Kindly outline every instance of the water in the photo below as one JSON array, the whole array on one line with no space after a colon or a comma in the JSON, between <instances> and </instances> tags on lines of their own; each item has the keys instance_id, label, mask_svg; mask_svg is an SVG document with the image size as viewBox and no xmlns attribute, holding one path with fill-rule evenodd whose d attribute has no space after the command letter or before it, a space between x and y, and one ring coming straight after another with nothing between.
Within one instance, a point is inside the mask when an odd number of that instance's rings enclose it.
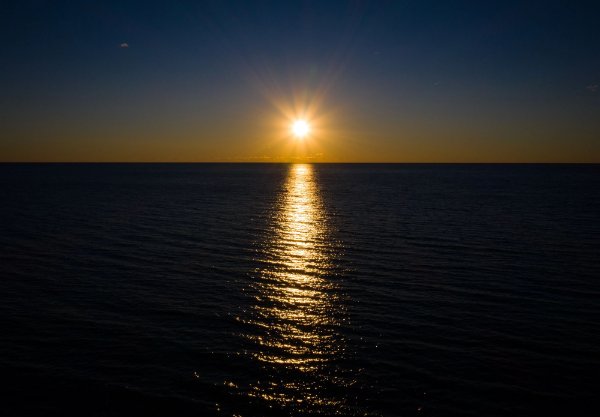
<instances>
[{"instance_id":1,"label":"water","mask_svg":"<svg viewBox=\"0 0 600 417\"><path fill-rule=\"evenodd\" d=\"M3 381L3 415L144 415L301 416L308 415L393 416L438 415L492 416L569 415L598 406L600 329L600 166L592 165L320 165L168 164L78 165L0 165L0 368Z\"/></svg>"}]
</instances>

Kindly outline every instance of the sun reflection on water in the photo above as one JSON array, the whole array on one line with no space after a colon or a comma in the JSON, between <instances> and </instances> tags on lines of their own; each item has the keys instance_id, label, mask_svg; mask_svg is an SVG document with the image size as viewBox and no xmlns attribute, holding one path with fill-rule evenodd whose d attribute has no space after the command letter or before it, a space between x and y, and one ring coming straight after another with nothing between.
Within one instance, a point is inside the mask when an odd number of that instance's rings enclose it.
<instances>
[{"instance_id":1,"label":"sun reflection on water","mask_svg":"<svg viewBox=\"0 0 600 417\"><path fill-rule=\"evenodd\" d=\"M289 408L304 413L318 413L339 411L344 401L332 393L351 382L337 371L336 362L344 356L345 345L338 330L345 313L335 280L336 271L334 259L338 248L331 238L325 211L312 165L291 165L273 223L273 238L267 244L263 260L265 267L261 268L254 284L255 300L250 320L245 320L254 330L245 335L255 346L248 353L259 362L268 376L268 380L258 382L251 387L250 395L277 406Z\"/></svg>"}]
</instances>

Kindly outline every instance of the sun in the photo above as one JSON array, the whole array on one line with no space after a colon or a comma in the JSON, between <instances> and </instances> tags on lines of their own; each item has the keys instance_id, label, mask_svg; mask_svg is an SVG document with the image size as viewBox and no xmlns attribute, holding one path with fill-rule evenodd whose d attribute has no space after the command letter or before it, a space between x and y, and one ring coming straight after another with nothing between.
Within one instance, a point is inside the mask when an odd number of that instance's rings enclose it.
<instances>
[{"instance_id":1,"label":"sun","mask_svg":"<svg viewBox=\"0 0 600 417\"><path fill-rule=\"evenodd\" d=\"M310 126L306 120L298 119L293 122L291 129L294 136L301 139L308 135L310 132Z\"/></svg>"}]
</instances>

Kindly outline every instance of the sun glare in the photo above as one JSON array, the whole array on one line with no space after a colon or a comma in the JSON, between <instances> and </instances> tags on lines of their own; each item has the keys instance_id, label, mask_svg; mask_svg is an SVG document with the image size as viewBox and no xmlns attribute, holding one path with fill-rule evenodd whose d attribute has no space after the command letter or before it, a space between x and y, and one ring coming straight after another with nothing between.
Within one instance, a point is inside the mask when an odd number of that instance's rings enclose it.
<instances>
[{"instance_id":1,"label":"sun glare","mask_svg":"<svg viewBox=\"0 0 600 417\"><path fill-rule=\"evenodd\" d=\"M303 138L309 134L310 132L310 125L305 120L299 119L300 120L295 120L292 125L292 132L295 137L299 138Z\"/></svg>"}]
</instances>

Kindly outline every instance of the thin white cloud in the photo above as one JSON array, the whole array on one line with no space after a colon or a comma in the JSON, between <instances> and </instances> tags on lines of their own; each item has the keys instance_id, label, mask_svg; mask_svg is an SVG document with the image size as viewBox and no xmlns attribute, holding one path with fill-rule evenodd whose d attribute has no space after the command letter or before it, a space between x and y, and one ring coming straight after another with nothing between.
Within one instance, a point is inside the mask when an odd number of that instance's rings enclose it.
<instances>
[{"instance_id":1,"label":"thin white cloud","mask_svg":"<svg viewBox=\"0 0 600 417\"><path fill-rule=\"evenodd\" d=\"M591 84L586 87L586 89L592 92L597 92L599 90L600 86L600 85L596 83L597 84Z\"/></svg>"},{"instance_id":2,"label":"thin white cloud","mask_svg":"<svg viewBox=\"0 0 600 417\"><path fill-rule=\"evenodd\" d=\"M120 44L120 48L125 48L123 49L129 48L129 44L126 42Z\"/></svg>"}]
</instances>

